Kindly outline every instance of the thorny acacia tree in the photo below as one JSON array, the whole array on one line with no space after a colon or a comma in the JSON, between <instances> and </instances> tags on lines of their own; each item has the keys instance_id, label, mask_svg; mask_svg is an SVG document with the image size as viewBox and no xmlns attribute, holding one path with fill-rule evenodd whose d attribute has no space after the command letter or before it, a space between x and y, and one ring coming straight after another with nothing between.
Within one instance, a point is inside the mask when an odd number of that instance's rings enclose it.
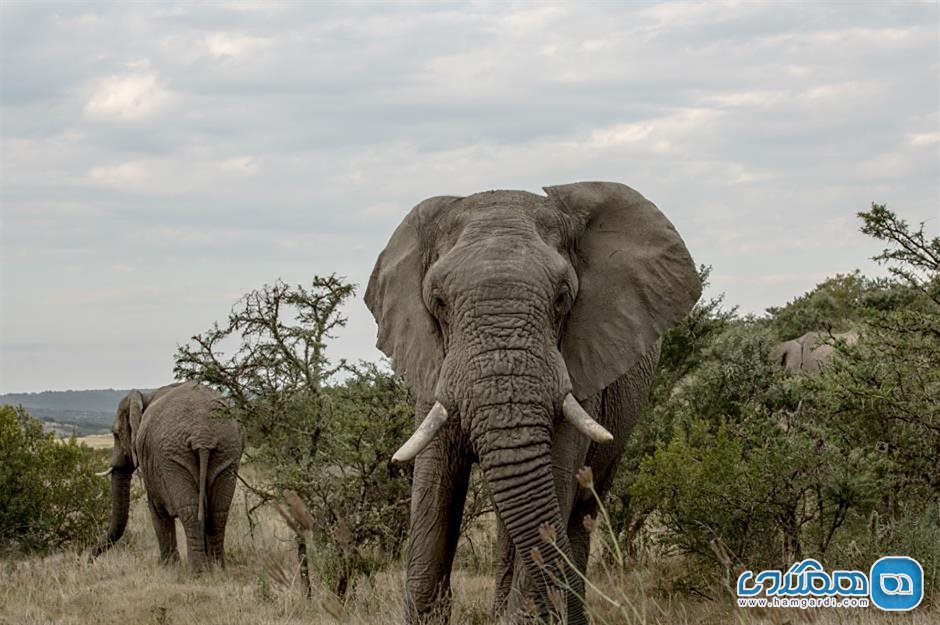
<instances>
[{"instance_id":1,"label":"thorny acacia tree","mask_svg":"<svg viewBox=\"0 0 940 625\"><path fill-rule=\"evenodd\" d=\"M255 468L250 488L263 503L280 501L286 492L294 491L310 513L298 524L291 524L296 531L303 583L308 593L306 530L314 541L309 553L315 570L341 597L358 574L370 574L397 555L407 530L408 475L391 463L391 456L412 427L413 407L407 391L399 379L370 364L351 365L343 360L334 363L325 355L328 342L346 322L339 309L354 292L354 287L334 275L314 278L310 287L289 286L280 281L246 294L233 308L224 327L217 324L178 349L174 374L180 379L197 380L213 386L230 399L228 413L242 424L248 439L247 459ZM225 357L225 346L235 350Z\"/></svg>"},{"instance_id":2,"label":"thorny acacia tree","mask_svg":"<svg viewBox=\"0 0 940 625\"><path fill-rule=\"evenodd\" d=\"M901 511L903 499L933 502L935 511L940 511L940 471L936 462L940 454L940 236L928 237L922 222L916 230L883 205L873 204L870 210L857 214L863 221L862 232L886 243L887 247L873 259L887 266L892 278L882 297L899 305L873 307L864 313L861 341L845 350L847 358L836 363L830 376L817 384L827 401L825 406L840 434L853 442L875 437L886 467L882 479L888 486L888 514L893 517Z\"/></svg>"}]
</instances>

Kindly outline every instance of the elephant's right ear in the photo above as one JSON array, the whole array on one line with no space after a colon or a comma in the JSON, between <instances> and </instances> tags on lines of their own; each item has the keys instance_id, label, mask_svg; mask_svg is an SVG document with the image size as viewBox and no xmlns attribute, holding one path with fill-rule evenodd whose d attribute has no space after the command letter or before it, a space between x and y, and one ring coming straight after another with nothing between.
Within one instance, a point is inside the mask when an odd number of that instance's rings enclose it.
<instances>
[{"instance_id":1,"label":"elephant's right ear","mask_svg":"<svg viewBox=\"0 0 940 625\"><path fill-rule=\"evenodd\" d=\"M138 460L136 450L136 438L139 432L143 409L143 397L139 390L134 389L129 392L127 397L128 401L128 422L130 454L135 468L138 464Z\"/></svg>"},{"instance_id":2,"label":"elephant's right ear","mask_svg":"<svg viewBox=\"0 0 940 625\"><path fill-rule=\"evenodd\" d=\"M402 376L417 397L431 400L443 358L443 344L437 323L426 308L422 293L422 285L430 251L422 235L426 236L435 217L440 211L461 198L450 196L441 196L428 199L415 206L395 231L375 264L364 298L378 325L377 348L391 358L395 371Z\"/></svg>"}]
</instances>

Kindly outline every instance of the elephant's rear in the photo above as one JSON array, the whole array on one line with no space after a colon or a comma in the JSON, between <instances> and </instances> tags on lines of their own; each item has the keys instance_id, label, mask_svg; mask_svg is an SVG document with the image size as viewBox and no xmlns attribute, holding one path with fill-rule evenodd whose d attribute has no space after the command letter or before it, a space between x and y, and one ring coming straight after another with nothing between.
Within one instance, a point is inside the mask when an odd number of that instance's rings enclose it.
<instances>
[{"instance_id":1,"label":"elephant's rear","mask_svg":"<svg viewBox=\"0 0 940 625\"><path fill-rule=\"evenodd\" d=\"M201 559L204 555L221 562L222 538L215 535L224 530L243 446L240 428L233 419L219 418L219 412L224 406L222 397L213 390L200 384L188 382L169 390L149 406L142 426L139 446L142 471L152 503L183 523L189 543L191 569L202 569Z\"/></svg>"}]
</instances>

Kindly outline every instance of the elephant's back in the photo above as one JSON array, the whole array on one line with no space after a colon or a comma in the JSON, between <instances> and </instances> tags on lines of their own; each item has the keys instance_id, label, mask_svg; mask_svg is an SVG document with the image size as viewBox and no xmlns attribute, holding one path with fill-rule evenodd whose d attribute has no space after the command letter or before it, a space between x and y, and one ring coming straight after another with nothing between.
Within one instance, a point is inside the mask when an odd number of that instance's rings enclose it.
<instances>
[{"instance_id":1,"label":"elephant's back","mask_svg":"<svg viewBox=\"0 0 940 625\"><path fill-rule=\"evenodd\" d=\"M141 472L149 494L174 516L183 493L194 493L198 487L199 466L198 449L210 449L207 481L211 484L217 476L231 466L237 470L242 450L242 436L237 423L230 419L219 419L214 415L222 406L222 396L206 386L186 382L161 394L149 404L144 412L137 444Z\"/></svg>"},{"instance_id":2,"label":"elephant's back","mask_svg":"<svg viewBox=\"0 0 940 625\"><path fill-rule=\"evenodd\" d=\"M222 397L214 390L196 383L187 382L169 390L152 401L147 407L143 416L139 438L139 445L158 455L189 454L199 448L216 449L221 442L240 437L237 425L230 419L219 419L215 415L222 406Z\"/></svg>"}]
</instances>

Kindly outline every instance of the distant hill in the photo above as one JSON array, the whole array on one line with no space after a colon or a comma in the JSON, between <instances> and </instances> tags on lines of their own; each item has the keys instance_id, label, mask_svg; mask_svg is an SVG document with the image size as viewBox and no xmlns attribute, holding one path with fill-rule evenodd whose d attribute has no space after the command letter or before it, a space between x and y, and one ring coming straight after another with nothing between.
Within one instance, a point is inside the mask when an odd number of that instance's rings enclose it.
<instances>
[{"instance_id":1,"label":"distant hill","mask_svg":"<svg viewBox=\"0 0 940 625\"><path fill-rule=\"evenodd\" d=\"M0 394L0 405L22 405L29 413L45 422L47 429L59 435L67 435L73 432L78 436L105 433L109 432L118 403L127 394L128 390L102 389L92 390L47 391L33 393L16 393Z\"/></svg>"}]
</instances>

